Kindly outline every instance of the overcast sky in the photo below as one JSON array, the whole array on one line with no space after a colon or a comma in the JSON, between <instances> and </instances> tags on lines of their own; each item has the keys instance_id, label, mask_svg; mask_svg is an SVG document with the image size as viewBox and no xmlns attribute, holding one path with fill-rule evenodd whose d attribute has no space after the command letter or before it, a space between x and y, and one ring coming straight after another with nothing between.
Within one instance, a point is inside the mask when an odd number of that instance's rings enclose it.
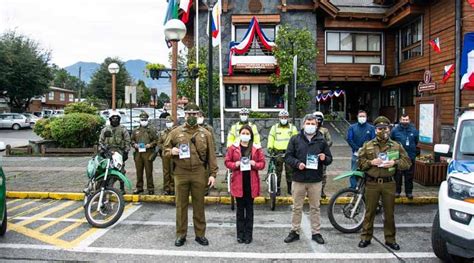
<instances>
[{"instance_id":1,"label":"overcast sky","mask_svg":"<svg viewBox=\"0 0 474 263\"><path fill-rule=\"evenodd\" d=\"M168 49L164 41L163 22L167 6L166 0L0 0L0 33L13 29L38 41L43 47L52 51L52 62L63 68L79 61L101 63L107 57L118 57L125 61L131 59L142 59L150 62L168 64Z\"/></svg>"}]
</instances>

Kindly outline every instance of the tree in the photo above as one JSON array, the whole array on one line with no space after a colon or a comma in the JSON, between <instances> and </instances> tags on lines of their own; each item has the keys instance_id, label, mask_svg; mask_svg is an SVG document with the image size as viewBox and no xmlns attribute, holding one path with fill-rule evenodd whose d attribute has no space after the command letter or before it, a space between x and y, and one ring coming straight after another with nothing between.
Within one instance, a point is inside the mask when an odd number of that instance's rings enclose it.
<instances>
[{"instance_id":1,"label":"tree","mask_svg":"<svg viewBox=\"0 0 474 263\"><path fill-rule=\"evenodd\" d=\"M65 69L61 68L60 69L57 65L53 65L52 70L53 77L52 84L53 86L68 89L75 90L73 91L79 92L81 89L83 93L84 92L86 87L86 82L82 81L77 77L70 75Z\"/></svg>"},{"instance_id":2,"label":"tree","mask_svg":"<svg viewBox=\"0 0 474 263\"><path fill-rule=\"evenodd\" d=\"M71 103L66 106L64 110L65 114L76 113L86 113L91 114L93 115L97 113L97 108L93 106L86 102L77 102L75 103Z\"/></svg>"},{"instance_id":3,"label":"tree","mask_svg":"<svg viewBox=\"0 0 474 263\"><path fill-rule=\"evenodd\" d=\"M157 98L157 104L156 108L163 108L164 104L169 102L170 100L170 98L166 93L162 92Z\"/></svg>"},{"instance_id":4,"label":"tree","mask_svg":"<svg viewBox=\"0 0 474 263\"><path fill-rule=\"evenodd\" d=\"M140 105L149 105L151 96L151 93L149 89L143 80L139 80L137 86L137 104Z\"/></svg>"},{"instance_id":5,"label":"tree","mask_svg":"<svg viewBox=\"0 0 474 263\"><path fill-rule=\"evenodd\" d=\"M50 61L51 55L50 51L41 48L39 44L33 40L23 35L20 35L13 31L10 31L0 36L0 93L8 98L8 103L14 112L21 112L26 111L31 99L36 96L43 95L47 92L52 77L51 68L47 65Z\"/></svg>"},{"instance_id":6,"label":"tree","mask_svg":"<svg viewBox=\"0 0 474 263\"><path fill-rule=\"evenodd\" d=\"M116 74L116 103L117 107L123 107L124 103L125 90L125 86L129 85L133 82L131 78L125 67L125 64L117 58L113 58L107 57L104 61L100 66L98 70L93 74L90 84L89 83L88 95L97 97L99 99L106 101L110 108L111 107L112 89L112 75L109 73L108 68L109 64L114 62L118 64L120 68L119 74Z\"/></svg>"},{"instance_id":7,"label":"tree","mask_svg":"<svg viewBox=\"0 0 474 263\"><path fill-rule=\"evenodd\" d=\"M312 86L316 78L314 66L315 59L317 54L316 43L308 29L304 28L303 29L291 27L287 25L284 25L279 28L276 40L276 46L274 50L274 56L276 57L280 71L279 74L273 74L270 78L274 85L279 86L289 85L292 81L293 77L293 57L297 54L297 87L305 87ZM304 114L310 100L310 96L304 91L298 88L296 100L296 110L298 111L299 115Z\"/></svg>"}]
</instances>

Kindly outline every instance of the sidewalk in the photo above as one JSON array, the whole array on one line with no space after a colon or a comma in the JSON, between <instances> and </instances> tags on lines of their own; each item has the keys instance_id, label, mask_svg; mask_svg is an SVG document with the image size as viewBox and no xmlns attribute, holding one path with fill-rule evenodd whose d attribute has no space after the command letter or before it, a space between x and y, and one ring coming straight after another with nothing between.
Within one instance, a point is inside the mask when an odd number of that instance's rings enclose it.
<instances>
[{"instance_id":1,"label":"sidewalk","mask_svg":"<svg viewBox=\"0 0 474 263\"><path fill-rule=\"evenodd\" d=\"M1 163L7 179L7 191L12 192L32 192L67 193L81 193L87 182L87 177L85 173L87 163L90 157L1 157ZM346 171L350 170L350 151L349 147L338 144L331 148L334 159L333 163L328 168L328 177L326 189L326 193L328 197L348 185L348 180L336 181L331 180L336 176ZM218 160L219 170L216 187L210 192L210 196L215 197L228 197L227 184L224 182L226 169L224 165L224 160L221 156ZM156 195L162 195L163 181L161 163L161 159L159 157L154 163L154 173L153 173ZM438 187L427 187L414 183L414 196L419 197L436 198L438 193ZM129 159L126 163L127 174L134 187L136 182L136 173L133 160ZM261 196L268 197L266 183L261 181ZM284 178L282 181L282 197L289 196L286 192L286 183ZM266 170L260 172L260 177L264 180L266 174ZM131 193L128 189L126 193Z\"/></svg>"}]
</instances>

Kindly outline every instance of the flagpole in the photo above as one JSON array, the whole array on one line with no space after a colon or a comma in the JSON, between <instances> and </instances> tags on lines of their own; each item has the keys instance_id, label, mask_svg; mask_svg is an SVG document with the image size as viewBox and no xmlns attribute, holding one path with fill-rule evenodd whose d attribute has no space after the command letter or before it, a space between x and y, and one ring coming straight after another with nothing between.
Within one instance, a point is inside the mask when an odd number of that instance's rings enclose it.
<instances>
[{"instance_id":1,"label":"flagpole","mask_svg":"<svg viewBox=\"0 0 474 263\"><path fill-rule=\"evenodd\" d=\"M196 59L196 65L198 68L199 70L199 11L198 13L199 7L199 0L196 0L195 3L196 14L195 17L195 39ZM199 77L195 80L196 94L195 99L196 97L196 105L200 106L199 99L200 90L199 81Z\"/></svg>"},{"instance_id":2,"label":"flagpole","mask_svg":"<svg viewBox=\"0 0 474 263\"><path fill-rule=\"evenodd\" d=\"M221 17L219 17L219 22L221 33L220 31L219 38L219 79L220 101L220 126L221 148L221 152L223 152L222 149L224 146L225 141L224 140L224 95L225 97L224 90L223 80L222 65L222 27L223 29ZM219 3L219 11L220 9L219 15L222 11L222 4L220 0Z\"/></svg>"}]
</instances>

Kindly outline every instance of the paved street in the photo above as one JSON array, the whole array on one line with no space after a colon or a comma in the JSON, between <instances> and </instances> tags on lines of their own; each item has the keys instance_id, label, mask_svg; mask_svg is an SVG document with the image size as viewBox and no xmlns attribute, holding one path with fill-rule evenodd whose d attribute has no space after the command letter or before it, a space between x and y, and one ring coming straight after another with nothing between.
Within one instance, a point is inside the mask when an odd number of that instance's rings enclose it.
<instances>
[{"instance_id":1,"label":"paved street","mask_svg":"<svg viewBox=\"0 0 474 263\"><path fill-rule=\"evenodd\" d=\"M190 223L187 242L181 249L174 246L175 230L175 210L173 205L145 203L127 203L125 212L120 222L108 229L95 229L90 227L85 219L81 202L73 201L18 199L8 200L9 218L9 230L4 237L0 239L0 261L17 260L40 260L53 261L57 260L130 261L214 262L221 261L231 262L252 261L281 262L301 262L317 259L324 259L329 262L439 262L432 252L430 241L431 224L436 209L436 205L416 206L400 205L396 207L397 239L401 246L401 250L395 253L383 245L383 232L380 215L378 216L375 232L375 237L371 245L365 249L358 249L359 234L343 234L334 229L329 223L326 212L327 206L322 206L322 234L327 243L321 246L310 240L311 236L307 212L302 220L303 232L300 240L288 245L283 242L290 228L291 206L280 206L273 212L265 205L255 206L254 240L251 245L238 244L235 239L235 214L227 205L210 205L206 207L207 225L207 236L210 241L210 246L202 247L194 241L194 231ZM192 218L191 211L188 218Z\"/></svg>"},{"instance_id":2,"label":"paved street","mask_svg":"<svg viewBox=\"0 0 474 263\"><path fill-rule=\"evenodd\" d=\"M17 131L10 129L0 129L0 141L4 141L5 145L9 144L13 147L25 146L29 144L29 140L39 140L42 138L38 136L33 132L33 129L27 128L26 129L22 129Z\"/></svg>"}]
</instances>

